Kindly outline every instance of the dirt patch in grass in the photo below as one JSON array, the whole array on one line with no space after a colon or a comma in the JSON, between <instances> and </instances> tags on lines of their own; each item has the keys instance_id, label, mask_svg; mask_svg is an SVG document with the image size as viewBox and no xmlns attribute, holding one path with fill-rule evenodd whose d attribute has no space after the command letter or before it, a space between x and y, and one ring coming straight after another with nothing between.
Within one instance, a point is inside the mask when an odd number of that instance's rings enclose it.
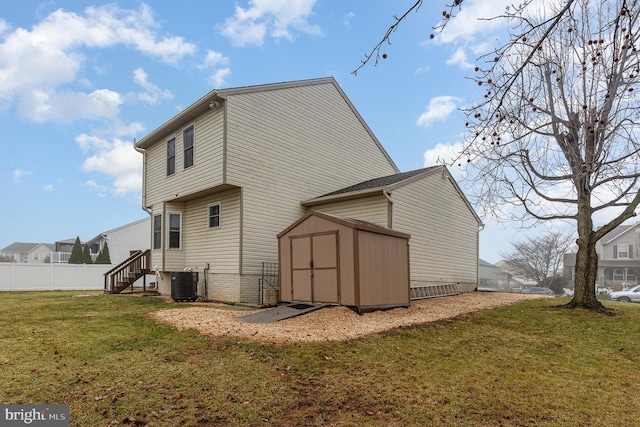
<instances>
[{"instance_id":1,"label":"dirt patch in grass","mask_svg":"<svg viewBox=\"0 0 640 427\"><path fill-rule=\"evenodd\" d=\"M300 316L268 324L253 324L244 322L237 318L257 311L241 311L231 310L216 304L193 304L187 308L166 309L150 313L149 317L157 321L171 324L180 329L195 329L204 334L216 336L237 336L272 342L321 341L345 341L388 330L452 318L472 312L516 303L526 300L549 297L529 294L472 292L453 296L426 299L413 301L410 307L367 313L360 315L345 306L336 306L328 307Z\"/></svg>"}]
</instances>

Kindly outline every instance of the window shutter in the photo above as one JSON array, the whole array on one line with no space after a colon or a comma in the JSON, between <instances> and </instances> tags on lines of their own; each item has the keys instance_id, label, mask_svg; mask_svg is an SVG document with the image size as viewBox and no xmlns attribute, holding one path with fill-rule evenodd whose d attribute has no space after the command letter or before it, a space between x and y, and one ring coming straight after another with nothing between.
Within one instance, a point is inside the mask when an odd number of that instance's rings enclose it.
<instances>
[{"instance_id":1,"label":"window shutter","mask_svg":"<svg viewBox=\"0 0 640 427\"><path fill-rule=\"evenodd\" d=\"M633 247L634 246L630 245L628 247L628 255L629 259L632 259L633 257Z\"/></svg>"},{"instance_id":2,"label":"window shutter","mask_svg":"<svg viewBox=\"0 0 640 427\"><path fill-rule=\"evenodd\" d=\"M613 258L616 259L618 258L617 251L617 245L614 245L613 248Z\"/></svg>"}]
</instances>

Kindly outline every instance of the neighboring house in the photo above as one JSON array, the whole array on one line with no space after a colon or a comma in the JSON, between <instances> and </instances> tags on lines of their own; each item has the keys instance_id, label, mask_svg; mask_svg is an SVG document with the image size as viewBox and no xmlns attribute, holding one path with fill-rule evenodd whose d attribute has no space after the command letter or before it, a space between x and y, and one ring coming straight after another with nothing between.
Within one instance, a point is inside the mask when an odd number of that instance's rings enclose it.
<instances>
[{"instance_id":1,"label":"neighboring house","mask_svg":"<svg viewBox=\"0 0 640 427\"><path fill-rule=\"evenodd\" d=\"M598 255L598 281L597 286L617 289L637 284L640 277L640 223L632 225L622 225L607 234L596 243L596 251ZM564 275L573 283L575 275L575 253L569 253L564 255Z\"/></svg>"},{"instance_id":2,"label":"neighboring house","mask_svg":"<svg viewBox=\"0 0 640 427\"><path fill-rule=\"evenodd\" d=\"M170 273L188 268L198 272L199 285L209 299L230 302L254 303L260 301L259 286L264 263L278 262L277 235L312 209L367 221L411 235L410 246L411 285L459 283L461 290L472 291L477 287L479 219L445 167L436 167L401 173L333 78L309 80L212 91L135 144L144 153L143 208L152 215L151 262L159 274L158 286L161 294L171 293Z\"/></svg>"},{"instance_id":3,"label":"neighboring house","mask_svg":"<svg viewBox=\"0 0 640 427\"><path fill-rule=\"evenodd\" d=\"M34 243L16 242L0 250L0 255L3 255L5 259L20 263L37 263L50 262L55 249L55 245L42 243Z\"/></svg>"},{"instance_id":4,"label":"neighboring house","mask_svg":"<svg viewBox=\"0 0 640 427\"><path fill-rule=\"evenodd\" d=\"M478 290L487 290L491 291L500 290L498 283L498 278L501 271L499 267L486 261L479 259L479 279Z\"/></svg>"},{"instance_id":5,"label":"neighboring house","mask_svg":"<svg viewBox=\"0 0 640 427\"><path fill-rule=\"evenodd\" d=\"M479 290L490 290L511 291L515 288L521 287L522 283L519 281L513 278L512 274L506 272L497 264L492 264L479 258Z\"/></svg>"},{"instance_id":6,"label":"neighboring house","mask_svg":"<svg viewBox=\"0 0 640 427\"><path fill-rule=\"evenodd\" d=\"M143 251L149 249L151 234L151 219L148 217L111 230L104 231L93 238L87 241L94 259L104 247L106 242L108 247L110 256L111 264L118 264L128 258L132 252L140 250Z\"/></svg>"}]
</instances>

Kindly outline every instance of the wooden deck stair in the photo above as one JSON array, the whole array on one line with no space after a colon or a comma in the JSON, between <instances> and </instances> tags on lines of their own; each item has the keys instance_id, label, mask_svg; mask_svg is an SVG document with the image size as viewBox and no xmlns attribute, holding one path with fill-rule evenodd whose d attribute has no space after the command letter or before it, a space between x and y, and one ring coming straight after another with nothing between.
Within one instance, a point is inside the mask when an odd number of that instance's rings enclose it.
<instances>
[{"instance_id":1,"label":"wooden deck stair","mask_svg":"<svg viewBox=\"0 0 640 427\"><path fill-rule=\"evenodd\" d=\"M457 284L443 284L439 285L429 285L413 287L410 288L410 299L413 300L436 297L445 296L456 295L460 293L458 290Z\"/></svg>"},{"instance_id":2,"label":"wooden deck stair","mask_svg":"<svg viewBox=\"0 0 640 427\"><path fill-rule=\"evenodd\" d=\"M130 257L113 268L104 274L104 293L118 294L130 287L133 291L133 284L139 279L150 273L149 262L150 264L150 250L144 251L136 251L132 253ZM143 287L146 291L146 281L143 281Z\"/></svg>"}]
</instances>

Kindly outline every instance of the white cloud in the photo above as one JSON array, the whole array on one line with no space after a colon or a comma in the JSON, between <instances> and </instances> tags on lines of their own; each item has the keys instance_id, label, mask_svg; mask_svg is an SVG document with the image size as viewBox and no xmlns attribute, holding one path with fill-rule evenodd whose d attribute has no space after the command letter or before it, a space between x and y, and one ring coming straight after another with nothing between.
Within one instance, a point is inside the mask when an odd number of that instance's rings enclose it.
<instances>
[{"instance_id":1,"label":"white cloud","mask_svg":"<svg viewBox=\"0 0 640 427\"><path fill-rule=\"evenodd\" d=\"M107 196L109 192L107 187L103 185L101 185L97 183L93 180L89 180L85 182L85 185L95 192L101 197L105 197Z\"/></svg>"},{"instance_id":2,"label":"white cloud","mask_svg":"<svg viewBox=\"0 0 640 427\"><path fill-rule=\"evenodd\" d=\"M229 62L229 58L218 52L209 49L203 63L197 67L200 69L209 72L208 83L215 88L219 88L226 85L226 79L231 75L231 71L228 66Z\"/></svg>"},{"instance_id":3,"label":"white cloud","mask_svg":"<svg viewBox=\"0 0 640 427\"><path fill-rule=\"evenodd\" d=\"M245 9L240 6L236 6L234 17L227 18L219 28L222 34L230 39L231 43L236 46L255 45L262 45L267 35L277 39L285 39L290 40L294 38L292 30L313 35L323 34L321 28L308 22L309 17L315 4L316 0L249 0L249 6Z\"/></svg>"},{"instance_id":4,"label":"white cloud","mask_svg":"<svg viewBox=\"0 0 640 427\"><path fill-rule=\"evenodd\" d=\"M464 47L459 47L451 56L451 57L447 59L446 64L449 65L457 65L465 69L470 69L474 67L474 65L468 62L466 52Z\"/></svg>"},{"instance_id":5,"label":"white cloud","mask_svg":"<svg viewBox=\"0 0 640 427\"><path fill-rule=\"evenodd\" d=\"M22 115L30 117L33 121L40 122L49 121L63 123L69 123L79 119L95 119L104 118L113 119L119 115L119 108L123 101L118 93L105 89L96 90L90 93L78 92L54 92L34 89L24 93L18 109Z\"/></svg>"},{"instance_id":6,"label":"white cloud","mask_svg":"<svg viewBox=\"0 0 640 427\"><path fill-rule=\"evenodd\" d=\"M462 153L463 143L457 143L449 145L439 143L434 148L427 150L424 154L424 166L426 167L433 166L444 163L450 163Z\"/></svg>"},{"instance_id":7,"label":"white cloud","mask_svg":"<svg viewBox=\"0 0 640 427\"><path fill-rule=\"evenodd\" d=\"M413 72L416 74L426 74L430 72L430 66L428 65L424 66L422 66L418 68Z\"/></svg>"},{"instance_id":8,"label":"white cloud","mask_svg":"<svg viewBox=\"0 0 640 427\"><path fill-rule=\"evenodd\" d=\"M6 32L8 31L10 27L8 23L4 20L1 17L0 20L0 36L1 36Z\"/></svg>"},{"instance_id":9,"label":"white cloud","mask_svg":"<svg viewBox=\"0 0 640 427\"><path fill-rule=\"evenodd\" d=\"M500 15L504 13L506 7L513 4L513 0L494 0L490 1L482 0L466 0L461 10L457 13L455 17L448 22L446 28L440 33L436 39L438 42L449 43L462 40L470 40L481 34L486 34L506 25L506 21L501 19L489 19Z\"/></svg>"},{"instance_id":10,"label":"white cloud","mask_svg":"<svg viewBox=\"0 0 640 427\"><path fill-rule=\"evenodd\" d=\"M220 88L226 85L226 80L230 75L232 71L228 68L221 68L223 69L218 69L213 72L209 77L208 82L212 87L216 88Z\"/></svg>"},{"instance_id":11,"label":"white cloud","mask_svg":"<svg viewBox=\"0 0 640 427\"><path fill-rule=\"evenodd\" d=\"M85 135L81 135L76 140L87 149L92 149L95 153L87 158L82 165L84 172L98 172L108 176L113 180L113 187L112 192L118 195L141 191L142 175L142 158L140 153L136 152L132 142L126 141L116 138L112 140L108 140ZM95 181L91 181L94 188L98 188L102 191L104 186L95 185Z\"/></svg>"},{"instance_id":12,"label":"white cloud","mask_svg":"<svg viewBox=\"0 0 640 427\"><path fill-rule=\"evenodd\" d=\"M145 90L145 92L136 94L136 98L151 105L157 104L160 100L173 98L172 92L168 90L162 90L157 86L148 81L148 74L140 67L133 71L134 73L133 77L135 82Z\"/></svg>"},{"instance_id":13,"label":"white cloud","mask_svg":"<svg viewBox=\"0 0 640 427\"><path fill-rule=\"evenodd\" d=\"M14 182L19 183L23 180L22 179L33 174L33 172L21 169L18 168L13 171L12 176Z\"/></svg>"},{"instance_id":14,"label":"white cloud","mask_svg":"<svg viewBox=\"0 0 640 427\"><path fill-rule=\"evenodd\" d=\"M48 185L44 185L43 188L44 191L50 192L54 190L54 188L53 184L46 184Z\"/></svg>"},{"instance_id":15,"label":"white cloud","mask_svg":"<svg viewBox=\"0 0 640 427\"><path fill-rule=\"evenodd\" d=\"M456 103L462 100L459 98L448 96L440 96L431 99L427 107L425 112L422 113L416 122L417 125L423 127L430 127L434 122L445 121L456 109Z\"/></svg>"},{"instance_id":16,"label":"white cloud","mask_svg":"<svg viewBox=\"0 0 640 427\"><path fill-rule=\"evenodd\" d=\"M158 26L155 22L150 8L143 3L138 10L120 9L113 5L87 8L82 15L58 9L30 29L18 28L8 31L8 26L3 20L0 24L2 39L0 43L0 109L7 109L17 102L21 114L34 121L61 120L71 122L79 118L110 118L117 114L120 102L116 93L106 89L99 89L89 93L67 91L60 94L60 87L84 80L80 73L86 61L81 49L101 49L122 45L169 64L176 64L185 56L195 53L195 46L179 37L158 36L155 31Z\"/></svg>"},{"instance_id":17,"label":"white cloud","mask_svg":"<svg viewBox=\"0 0 640 427\"><path fill-rule=\"evenodd\" d=\"M351 19L355 17L355 13L353 12L349 12L345 15L344 22L345 27L350 29L351 27Z\"/></svg>"}]
</instances>

